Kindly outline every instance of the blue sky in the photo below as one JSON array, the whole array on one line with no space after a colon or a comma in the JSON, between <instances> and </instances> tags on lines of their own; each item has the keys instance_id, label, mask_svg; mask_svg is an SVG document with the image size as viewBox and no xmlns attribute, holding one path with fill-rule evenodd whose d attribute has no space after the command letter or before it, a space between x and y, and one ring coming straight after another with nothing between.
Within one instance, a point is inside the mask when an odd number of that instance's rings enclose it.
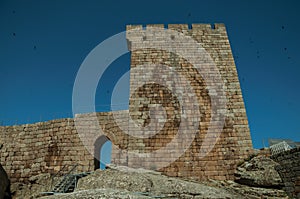
<instances>
[{"instance_id":1,"label":"blue sky","mask_svg":"<svg viewBox=\"0 0 300 199\"><path fill-rule=\"evenodd\" d=\"M288 138L300 141L300 95L299 91L300 79L300 61L298 48L300 44L300 27L298 22L300 2L296 1L215 1L119 1L38 1L30 0L26 1L0 0L0 123L6 125L38 122L57 118L72 117L72 90L76 74L81 64L90 51L102 41L113 35L125 30L126 24L181 23L225 23L236 63L250 126L254 147L258 148L262 147L262 139L266 142L268 138ZM112 89L117 80L129 69L129 55L125 55L112 64L99 83L96 98L97 111L109 110ZM126 104L128 101L125 96L120 102Z\"/></svg>"}]
</instances>

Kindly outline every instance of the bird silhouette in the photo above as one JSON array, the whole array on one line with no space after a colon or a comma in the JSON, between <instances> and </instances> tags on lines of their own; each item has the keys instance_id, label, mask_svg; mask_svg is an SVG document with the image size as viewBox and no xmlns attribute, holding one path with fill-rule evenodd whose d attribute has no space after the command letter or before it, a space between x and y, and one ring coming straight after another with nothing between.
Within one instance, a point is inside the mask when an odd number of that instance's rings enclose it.
<instances>
[{"instance_id":1,"label":"bird silhouette","mask_svg":"<svg viewBox=\"0 0 300 199\"><path fill-rule=\"evenodd\" d=\"M256 51L257 57L258 60L260 58L260 54L259 50Z\"/></svg>"},{"instance_id":2,"label":"bird silhouette","mask_svg":"<svg viewBox=\"0 0 300 199\"><path fill-rule=\"evenodd\" d=\"M255 43L254 42L250 36L249 38L249 43L251 44Z\"/></svg>"}]
</instances>

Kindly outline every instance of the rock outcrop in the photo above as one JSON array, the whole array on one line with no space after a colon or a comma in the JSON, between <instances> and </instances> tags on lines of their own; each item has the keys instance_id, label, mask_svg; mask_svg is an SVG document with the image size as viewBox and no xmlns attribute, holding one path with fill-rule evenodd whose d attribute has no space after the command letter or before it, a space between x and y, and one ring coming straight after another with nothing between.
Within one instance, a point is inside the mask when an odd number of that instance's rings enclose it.
<instances>
[{"instance_id":1,"label":"rock outcrop","mask_svg":"<svg viewBox=\"0 0 300 199\"><path fill-rule=\"evenodd\" d=\"M24 199L33 199L38 198L41 194L43 192L48 192L53 189L52 188L54 184L59 182L62 178L60 176L52 178L50 174L48 173L44 173L46 174L40 174L29 178L28 183L21 183L17 182L11 184L11 191L14 199L19 199L17 198Z\"/></svg>"},{"instance_id":2,"label":"rock outcrop","mask_svg":"<svg viewBox=\"0 0 300 199\"><path fill-rule=\"evenodd\" d=\"M240 196L225 190L199 183L190 181L183 180L178 178L169 177L162 175L158 172L154 172L149 170L142 170L144 169L137 170L131 169L127 167L111 167L104 171L98 170L91 175L87 177L80 179L76 191L80 191L90 189L108 189L113 188L117 190L124 190L129 192L134 195L161 198L209 198L220 198L220 196L223 198L230 198L234 196L235 198L239 198Z\"/></svg>"},{"instance_id":3,"label":"rock outcrop","mask_svg":"<svg viewBox=\"0 0 300 199\"><path fill-rule=\"evenodd\" d=\"M166 176L159 172L142 169L137 169L121 166L109 165L106 170L96 170L89 175L80 179L74 192L41 197L47 199L90 198L117 199L137 198L182 198L186 199L209 198L229 198L242 199L246 198L255 199L269 199L267 198L278 199L287 198L287 194L282 189L282 182L278 174L274 168L277 164L265 155L260 155L256 154L256 156L248 159L241 163L235 174L237 176L236 181L224 180L225 181L211 180L199 182L189 179L185 179ZM51 190L51 185L52 179L50 174L42 174L28 178L30 183L24 184L12 183L12 190L14 198L31 199L39 197L41 192L46 192ZM53 180L59 182L62 178L58 177Z\"/></svg>"},{"instance_id":4,"label":"rock outcrop","mask_svg":"<svg viewBox=\"0 0 300 199\"><path fill-rule=\"evenodd\" d=\"M240 184L248 185L249 186L256 187L271 188L280 189L283 187L283 183L278 173L275 169L275 166L279 164L267 157L263 156L257 156L247 161L246 161L238 167L235 173L236 178L235 181Z\"/></svg>"},{"instance_id":5,"label":"rock outcrop","mask_svg":"<svg viewBox=\"0 0 300 199\"><path fill-rule=\"evenodd\" d=\"M76 198L101 198L105 199L146 198L182 198L186 199L209 198L230 198L241 199L248 198L255 199L268 198L279 199L286 198L284 191L278 189L251 187L239 184L233 181L221 181L211 180L204 182L198 182L165 176L158 172L141 169L133 169L126 167L112 166L105 170L97 170L90 175L79 180L77 187L73 193L55 195L42 198L48 199L59 198L59 199Z\"/></svg>"},{"instance_id":6,"label":"rock outcrop","mask_svg":"<svg viewBox=\"0 0 300 199\"><path fill-rule=\"evenodd\" d=\"M139 169L137 170L126 167L117 167L113 166L105 170L97 170L90 175L79 180L76 190L73 193L56 195L45 197L48 198L105 198L109 199L130 198L243 198L241 195L233 193L229 191L203 184L166 176L162 175L158 172L154 172L149 170Z\"/></svg>"}]
</instances>

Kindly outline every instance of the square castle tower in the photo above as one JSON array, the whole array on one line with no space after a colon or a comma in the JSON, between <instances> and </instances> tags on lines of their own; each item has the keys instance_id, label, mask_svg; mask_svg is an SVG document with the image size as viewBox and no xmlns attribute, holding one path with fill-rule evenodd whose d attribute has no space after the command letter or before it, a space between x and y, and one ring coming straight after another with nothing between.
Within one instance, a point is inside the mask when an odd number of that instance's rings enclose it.
<instances>
[{"instance_id":1,"label":"square castle tower","mask_svg":"<svg viewBox=\"0 0 300 199\"><path fill-rule=\"evenodd\" d=\"M220 180L233 179L234 172L238 163L252 152L252 142L237 72L225 26L221 24L214 24L213 28L210 24L193 24L190 29L187 24L170 24L166 29L164 25L157 24L144 27L140 25L127 25L127 37L128 47L131 53L129 119L127 131L122 137L123 143L112 142L126 150L122 152L113 149L113 163L158 170L170 176L186 177L201 180L210 178Z\"/></svg>"}]
</instances>

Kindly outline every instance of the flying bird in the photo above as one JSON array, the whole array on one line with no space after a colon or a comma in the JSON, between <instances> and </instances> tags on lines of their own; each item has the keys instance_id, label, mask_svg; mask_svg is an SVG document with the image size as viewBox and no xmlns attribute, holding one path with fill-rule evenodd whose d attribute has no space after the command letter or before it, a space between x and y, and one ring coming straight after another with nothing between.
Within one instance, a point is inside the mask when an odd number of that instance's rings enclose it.
<instances>
[{"instance_id":1,"label":"flying bird","mask_svg":"<svg viewBox=\"0 0 300 199\"><path fill-rule=\"evenodd\" d=\"M255 43L254 42L250 36L249 38L249 43L251 44Z\"/></svg>"}]
</instances>

